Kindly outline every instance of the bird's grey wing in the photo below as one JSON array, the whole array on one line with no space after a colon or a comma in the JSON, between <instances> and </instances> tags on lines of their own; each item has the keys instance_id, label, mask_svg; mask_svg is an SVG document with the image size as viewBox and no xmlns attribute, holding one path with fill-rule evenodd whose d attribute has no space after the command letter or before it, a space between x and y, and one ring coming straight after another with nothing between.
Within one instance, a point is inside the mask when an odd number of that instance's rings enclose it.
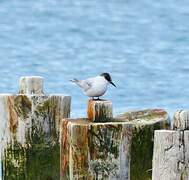
<instances>
[{"instance_id":1,"label":"bird's grey wing","mask_svg":"<svg viewBox=\"0 0 189 180\"><path fill-rule=\"evenodd\" d=\"M83 81L86 86L86 88L84 90L86 91L92 87L93 79L94 78L89 78L85 80L83 80Z\"/></svg>"},{"instance_id":2,"label":"bird's grey wing","mask_svg":"<svg viewBox=\"0 0 189 180\"><path fill-rule=\"evenodd\" d=\"M91 86L91 84L89 80L88 79L84 80L81 80L73 79L74 80L70 80L75 83L85 91L87 91Z\"/></svg>"}]
</instances>

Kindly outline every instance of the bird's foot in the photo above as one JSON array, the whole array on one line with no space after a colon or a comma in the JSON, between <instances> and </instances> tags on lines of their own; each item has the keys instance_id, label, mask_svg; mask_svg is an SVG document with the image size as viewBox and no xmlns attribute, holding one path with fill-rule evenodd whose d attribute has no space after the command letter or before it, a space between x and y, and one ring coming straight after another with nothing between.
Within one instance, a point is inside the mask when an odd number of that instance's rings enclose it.
<instances>
[{"instance_id":1,"label":"bird's foot","mask_svg":"<svg viewBox=\"0 0 189 180\"><path fill-rule=\"evenodd\" d=\"M103 100L98 97L98 98L94 100L100 101Z\"/></svg>"},{"instance_id":2,"label":"bird's foot","mask_svg":"<svg viewBox=\"0 0 189 180\"><path fill-rule=\"evenodd\" d=\"M95 99L95 97L92 97L92 100L95 101L100 101L103 100L98 97Z\"/></svg>"}]
</instances>

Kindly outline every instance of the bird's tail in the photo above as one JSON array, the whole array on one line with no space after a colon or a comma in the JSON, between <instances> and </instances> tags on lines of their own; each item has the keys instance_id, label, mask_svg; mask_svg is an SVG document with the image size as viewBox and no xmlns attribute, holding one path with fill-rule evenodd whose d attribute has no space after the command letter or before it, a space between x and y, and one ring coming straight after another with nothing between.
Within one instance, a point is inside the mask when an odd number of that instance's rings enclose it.
<instances>
[{"instance_id":1,"label":"bird's tail","mask_svg":"<svg viewBox=\"0 0 189 180\"><path fill-rule=\"evenodd\" d=\"M79 80L75 78L70 80L70 81L74 83L80 82L79 81Z\"/></svg>"},{"instance_id":2,"label":"bird's tail","mask_svg":"<svg viewBox=\"0 0 189 180\"><path fill-rule=\"evenodd\" d=\"M70 81L74 83L80 87L83 88L82 83L81 81L75 78L71 80Z\"/></svg>"}]
</instances>

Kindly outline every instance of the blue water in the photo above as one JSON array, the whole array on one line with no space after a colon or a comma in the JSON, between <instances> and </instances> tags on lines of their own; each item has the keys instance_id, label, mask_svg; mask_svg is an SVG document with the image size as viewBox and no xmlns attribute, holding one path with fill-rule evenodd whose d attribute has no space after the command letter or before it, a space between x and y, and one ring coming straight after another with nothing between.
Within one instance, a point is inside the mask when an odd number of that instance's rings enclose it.
<instances>
[{"instance_id":1,"label":"blue water","mask_svg":"<svg viewBox=\"0 0 189 180\"><path fill-rule=\"evenodd\" d=\"M189 0L184 0L180 1L176 0L160 0L156 1L148 0L142 0L138 1L132 0L76 0L40 0L36 1L32 0L9 0L11 1L0 0L0 92L5 93L9 92L14 93L18 91L18 80L20 76L31 75L39 75L45 77L45 91L48 93L60 93L72 95L72 117L76 117L85 116L85 112L87 99L78 88L70 83L69 80L76 77L81 79L97 75L103 72L110 72L117 88L111 87L104 98L109 99L113 102L114 110L115 114L128 110L150 108L156 107L161 108L165 108L169 113L173 113L176 109L189 108Z\"/></svg>"}]
</instances>

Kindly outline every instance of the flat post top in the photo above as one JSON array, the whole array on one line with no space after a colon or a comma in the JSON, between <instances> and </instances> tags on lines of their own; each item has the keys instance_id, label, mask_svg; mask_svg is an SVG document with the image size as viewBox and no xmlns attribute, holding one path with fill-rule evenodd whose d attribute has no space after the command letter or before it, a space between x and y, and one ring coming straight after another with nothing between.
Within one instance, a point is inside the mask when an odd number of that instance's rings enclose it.
<instances>
[{"instance_id":1,"label":"flat post top","mask_svg":"<svg viewBox=\"0 0 189 180\"><path fill-rule=\"evenodd\" d=\"M19 81L19 94L43 94L43 86L44 78L40 76L23 76L25 77L21 77Z\"/></svg>"},{"instance_id":2,"label":"flat post top","mask_svg":"<svg viewBox=\"0 0 189 180\"><path fill-rule=\"evenodd\" d=\"M113 118L112 106L112 102L107 100L92 100L92 99L88 101L87 111L88 119L93 122L106 122L111 121L109 120Z\"/></svg>"}]
</instances>

